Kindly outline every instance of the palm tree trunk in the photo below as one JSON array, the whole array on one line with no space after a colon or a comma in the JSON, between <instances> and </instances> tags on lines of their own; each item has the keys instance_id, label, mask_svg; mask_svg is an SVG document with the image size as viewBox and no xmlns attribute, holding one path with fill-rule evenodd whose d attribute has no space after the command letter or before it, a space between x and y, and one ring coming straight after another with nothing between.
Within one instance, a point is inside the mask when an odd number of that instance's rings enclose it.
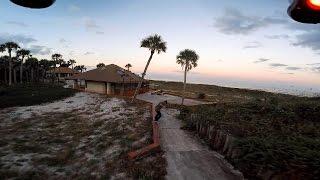
<instances>
[{"instance_id":1,"label":"palm tree trunk","mask_svg":"<svg viewBox=\"0 0 320 180\"><path fill-rule=\"evenodd\" d=\"M146 65L143 74L142 72L142 76L138 85L136 89L133 98L132 96L132 101L134 100L139 92L143 81L147 71L149 65L151 61L154 54L154 50L153 52L152 50L150 56Z\"/></svg>"},{"instance_id":2,"label":"palm tree trunk","mask_svg":"<svg viewBox=\"0 0 320 180\"><path fill-rule=\"evenodd\" d=\"M20 70L20 82L22 85L23 81L23 61L24 57L23 55L21 59Z\"/></svg>"},{"instance_id":3,"label":"palm tree trunk","mask_svg":"<svg viewBox=\"0 0 320 180\"><path fill-rule=\"evenodd\" d=\"M184 101L186 94L185 95L186 92L186 80L187 72L188 62L185 66L184 79L184 81L183 92L181 105L185 104L184 103Z\"/></svg>"},{"instance_id":4,"label":"palm tree trunk","mask_svg":"<svg viewBox=\"0 0 320 180\"><path fill-rule=\"evenodd\" d=\"M31 68L31 81L34 82L34 70L35 69Z\"/></svg>"},{"instance_id":5,"label":"palm tree trunk","mask_svg":"<svg viewBox=\"0 0 320 180\"><path fill-rule=\"evenodd\" d=\"M8 76L7 78L8 74L6 66L4 69L4 79L5 77L4 81L5 79L5 84L9 83L8 82Z\"/></svg>"},{"instance_id":6,"label":"palm tree trunk","mask_svg":"<svg viewBox=\"0 0 320 180\"><path fill-rule=\"evenodd\" d=\"M9 86L13 85L12 84L12 61L11 56L11 52L9 49Z\"/></svg>"},{"instance_id":7,"label":"palm tree trunk","mask_svg":"<svg viewBox=\"0 0 320 180\"><path fill-rule=\"evenodd\" d=\"M13 68L13 76L14 84L18 83L17 82L17 73L16 75L17 71L16 73L16 68Z\"/></svg>"}]
</instances>

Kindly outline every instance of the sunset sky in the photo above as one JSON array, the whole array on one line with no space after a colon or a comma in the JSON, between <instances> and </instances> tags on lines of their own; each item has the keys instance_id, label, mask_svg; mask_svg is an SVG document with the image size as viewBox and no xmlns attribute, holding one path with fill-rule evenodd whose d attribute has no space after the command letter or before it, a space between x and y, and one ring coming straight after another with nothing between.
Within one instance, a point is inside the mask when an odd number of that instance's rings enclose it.
<instances>
[{"instance_id":1,"label":"sunset sky","mask_svg":"<svg viewBox=\"0 0 320 180\"><path fill-rule=\"evenodd\" d=\"M193 82L249 87L249 84L272 85L301 86L320 90L320 25L306 25L293 22L287 15L288 0L189 0L61 0L57 0L52 7L42 10L34 10L22 8L13 4L8 0L0 0L0 43L10 40L18 41L22 47L29 48L38 58L50 58L52 53L61 53L65 60L76 59L78 63L88 66L94 66L101 62L107 64L113 63L123 67L127 62L133 65L132 70L137 73L141 73L149 55L148 50L138 47L142 38L156 33L161 35L168 45L168 50L166 54L155 55L149 69L148 78L183 81L183 75L180 66L176 64L176 55L182 50L187 48L195 50L200 55L199 66L188 73L188 79Z\"/></svg>"}]
</instances>

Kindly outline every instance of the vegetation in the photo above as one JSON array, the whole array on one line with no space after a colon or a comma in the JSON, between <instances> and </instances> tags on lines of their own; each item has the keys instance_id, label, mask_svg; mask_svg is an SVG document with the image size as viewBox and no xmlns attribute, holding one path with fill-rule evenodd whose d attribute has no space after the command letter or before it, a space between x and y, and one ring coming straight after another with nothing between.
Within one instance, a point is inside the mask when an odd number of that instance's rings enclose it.
<instances>
[{"instance_id":1,"label":"vegetation","mask_svg":"<svg viewBox=\"0 0 320 180\"><path fill-rule=\"evenodd\" d=\"M167 43L163 41L161 36L156 34L151 36L150 36L145 39L144 38L141 42L141 47L146 48L150 50L150 55L146 65L143 74L142 72L142 77L135 91L133 98L136 98L136 96L138 93L141 87L142 83L147 71L149 65L152 59L155 52L157 52L159 55L162 51L163 52L165 53L167 49Z\"/></svg>"},{"instance_id":2,"label":"vegetation","mask_svg":"<svg viewBox=\"0 0 320 180\"><path fill-rule=\"evenodd\" d=\"M75 66L74 69L82 73L84 71L87 69L84 65L77 65L79 66Z\"/></svg>"},{"instance_id":3,"label":"vegetation","mask_svg":"<svg viewBox=\"0 0 320 180\"><path fill-rule=\"evenodd\" d=\"M101 68L107 66L103 63L100 63L96 65L97 68Z\"/></svg>"},{"instance_id":4,"label":"vegetation","mask_svg":"<svg viewBox=\"0 0 320 180\"><path fill-rule=\"evenodd\" d=\"M254 100L259 99L263 100L267 98L274 98L280 101L284 101L299 100L300 98L298 97L284 94L280 94L262 91L258 90L254 90L235 88L221 87L221 86L201 84L188 84L188 91L186 91L186 97L194 99L198 99L198 94L201 93L205 94L204 100L219 103L242 102L249 102ZM167 93L181 96L183 95L181 91L183 87L183 82L157 81L151 81L151 83L156 84L158 89L162 90Z\"/></svg>"},{"instance_id":5,"label":"vegetation","mask_svg":"<svg viewBox=\"0 0 320 180\"><path fill-rule=\"evenodd\" d=\"M195 130L195 124L199 123L208 127L212 126L216 129L231 135L237 139L234 148L240 151L228 159L231 162L245 174L249 178L257 178L257 175L263 170L272 171L279 175L286 177L294 176L295 177L302 177L305 179L312 179L315 177L320 177L320 122L319 118L320 114L320 98L287 98L285 102L280 98L257 99L247 102L218 103L213 105L202 105L190 108L184 107L180 116L187 124L188 129ZM190 118L193 113L192 120Z\"/></svg>"},{"instance_id":6,"label":"vegetation","mask_svg":"<svg viewBox=\"0 0 320 180\"><path fill-rule=\"evenodd\" d=\"M129 63L124 66L126 67L129 72L131 70L129 69L133 66Z\"/></svg>"},{"instance_id":7,"label":"vegetation","mask_svg":"<svg viewBox=\"0 0 320 180\"><path fill-rule=\"evenodd\" d=\"M192 68L197 67L197 62L199 58L199 57L194 50L186 49L182 51L177 55L176 59L177 59L176 63L181 65L181 66L184 70L184 80L183 91L182 100L181 104L183 105L185 97L186 86L186 82L187 72L191 70Z\"/></svg>"},{"instance_id":8,"label":"vegetation","mask_svg":"<svg viewBox=\"0 0 320 180\"><path fill-rule=\"evenodd\" d=\"M70 96L74 95L76 91L72 89L68 89L61 87L63 86L48 84L16 84L18 85L10 86L1 86L0 89L0 100L1 98L0 108L3 108L17 106L27 106L44 103L62 99Z\"/></svg>"},{"instance_id":9,"label":"vegetation","mask_svg":"<svg viewBox=\"0 0 320 180\"><path fill-rule=\"evenodd\" d=\"M17 43L13 42L8 42L0 45L0 53L4 54L7 53L7 55L0 56L0 85L10 85L15 84L19 81L20 84L25 83L30 83L30 82L34 83L42 81L43 82L48 82L48 78L55 79L55 77L47 71L57 68L57 64L60 67L70 67L74 68L74 64L77 62L73 59L68 60L70 61L66 61L61 57L64 57L60 54L54 54L51 56L51 60L43 59L39 61L36 57L31 54L30 50L25 49L21 49ZM84 65L80 65L77 69L80 73L85 69Z\"/></svg>"}]
</instances>

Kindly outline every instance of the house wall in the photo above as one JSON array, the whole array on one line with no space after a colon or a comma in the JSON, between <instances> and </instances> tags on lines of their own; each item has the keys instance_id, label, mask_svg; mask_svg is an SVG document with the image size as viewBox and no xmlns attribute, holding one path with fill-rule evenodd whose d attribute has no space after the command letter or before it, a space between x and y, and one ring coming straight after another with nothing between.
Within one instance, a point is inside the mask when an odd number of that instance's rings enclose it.
<instances>
[{"instance_id":1,"label":"house wall","mask_svg":"<svg viewBox=\"0 0 320 180\"><path fill-rule=\"evenodd\" d=\"M93 92L105 94L106 92L106 84L103 82L92 82L88 81L86 82L86 86L85 90L89 92Z\"/></svg>"}]
</instances>

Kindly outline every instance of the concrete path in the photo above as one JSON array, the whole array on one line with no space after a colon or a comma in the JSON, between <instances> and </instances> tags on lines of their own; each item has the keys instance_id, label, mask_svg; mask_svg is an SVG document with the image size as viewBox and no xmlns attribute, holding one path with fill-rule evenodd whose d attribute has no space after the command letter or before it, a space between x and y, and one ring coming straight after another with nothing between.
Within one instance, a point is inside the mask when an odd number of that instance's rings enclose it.
<instances>
[{"instance_id":1,"label":"concrete path","mask_svg":"<svg viewBox=\"0 0 320 180\"><path fill-rule=\"evenodd\" d=\"M160 120L160 134L161 146L165 153L168 164L167 169L167 174L166 178L169 180L196 180L200 179L225 180L233 180L244 179L239 171L234 170L232 166L224 160L223 156L222 156L216 152L209 150L206 145L201 144L199 140L192 135L185 131L180 129L181 125L181 122L175 118L178 113L178 111L174 109L162 109L162 117ZM138 95L138 98L156 104L167 99L165 97L161 96L146 94Z\"/></svg>"}]
</instances>

